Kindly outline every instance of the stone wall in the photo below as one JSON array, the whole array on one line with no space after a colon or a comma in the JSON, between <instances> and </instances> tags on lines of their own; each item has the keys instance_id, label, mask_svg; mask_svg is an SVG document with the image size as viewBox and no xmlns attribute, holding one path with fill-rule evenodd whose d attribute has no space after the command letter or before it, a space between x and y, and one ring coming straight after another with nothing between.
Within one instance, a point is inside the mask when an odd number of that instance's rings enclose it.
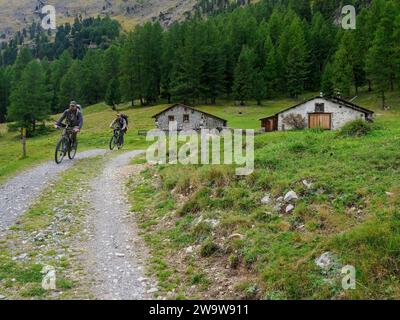
<instances>
[{"instance_id":1,"label":"stone wall","mask_svg":"<svg viewBox=\"0 0 400 320\"><path fill-rule=\"evenodd\" d=\"M177 105L161 114L156 118L158 124L158 128L162 130L169 130L169 116L173 116L177 122L177 126L178 130L200 130L202 123L204 128L211 129L220 128L224 127L224 122L218 119L207 115L199 111L194 110L181 105ZM184 115L189 115L189 121L184 121Z\"/></svg>"},{"instance_id":2,"label":"stone wall","mask_svg":"<svg viewBox=\"0 0 400 320\"><path fill-rule=\"evenodd\" d=\"M283 123L284 118L291 114L300 114L305 118L306 122L306 126L308 129L308 113L315 113L315 105L318 103L325 103L325 113L332 113L332 130L336 130L341 128L344 125L349 122L357 119L361 119L366 120L366 116L363 112L357 111L346 106L338 104L322 98L317 98L300 105L298 107L285 111L278 115L278 130L281 131L293 129Z\"/></svg>"}]
</instances>

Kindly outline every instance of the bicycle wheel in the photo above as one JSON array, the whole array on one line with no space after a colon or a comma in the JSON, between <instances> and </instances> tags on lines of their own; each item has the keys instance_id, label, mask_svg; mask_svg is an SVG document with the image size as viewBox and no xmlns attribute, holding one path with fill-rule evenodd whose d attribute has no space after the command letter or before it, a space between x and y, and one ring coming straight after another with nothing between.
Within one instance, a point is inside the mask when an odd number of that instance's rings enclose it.
<instances>
[{"instance_id":1,"label":"bicycle wheel","mask_svg":"<svg viewBox=\"0 0 400 320\"><path fill-rule=\"evenodd\" d=\"M118 141L117 142L117 138L114 134L111 139L109 144L110 150L114 150L115 147Z\"/></svg>"},{"instance_id":2,"label":"bicycle wheel","mask_svg":"<svg viewBox=\"0 0 400 320\"><path fill-rule=\"evenodd\" d=\"M70 147L68 151L68 155L69 159L73 160L75 156L77 151L78 143L76 140L75 143Z\"/></svg>"},{"instance_id":3,"label":"bicycle wheel","mask_svg":"<svg viewBox=\"0 0 400 320\"><path fill-rule=\"evenodd\" d=\"M63 160L66 154L66 147L68 142L67 142L65 138L61 138L58 142L56 146L55 153L55 162L58 164L60 164Z\"/></svg>"},{"instance_id":4,"label":"bicycle wheel","mask_svg":"<svg viewBox=\"0 0 400 320\"><path fill-rule=\"evenodd\" d=\"M120 138L120 137L119 135L117 139L119 140L117 140L118 144L118 149L122 149L124 143L122 138L122 142L120 143L119 144Z\"/></svg>"}]
</instances>

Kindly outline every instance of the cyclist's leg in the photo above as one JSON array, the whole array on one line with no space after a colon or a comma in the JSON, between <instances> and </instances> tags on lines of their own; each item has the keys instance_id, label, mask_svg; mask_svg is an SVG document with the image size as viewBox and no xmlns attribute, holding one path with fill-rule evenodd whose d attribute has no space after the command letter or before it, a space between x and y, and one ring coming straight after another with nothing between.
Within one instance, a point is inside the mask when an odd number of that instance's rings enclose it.
<instances>
[{"instance_id":1,"label":"cyclist's leg","mask_svg":"<svg viewBox=\"0 0 400 320\"><path fill-rule=\"evenodd\" d=\"M125 131L121 130L119 132L119 145L122 145L123 144L123 140L124 132Z\"/></svg>"},{"instance_id":2,"label":"cyclist's leg","mask_svg":"<svg viewBox=\"0 0 400 320\"><path fill-rule=\"evenodd\" d=\"M77 133L78 132L72 132L70 136L71 142L71 147L74 147L76 145Z\"/></svg>"}]
</instances>

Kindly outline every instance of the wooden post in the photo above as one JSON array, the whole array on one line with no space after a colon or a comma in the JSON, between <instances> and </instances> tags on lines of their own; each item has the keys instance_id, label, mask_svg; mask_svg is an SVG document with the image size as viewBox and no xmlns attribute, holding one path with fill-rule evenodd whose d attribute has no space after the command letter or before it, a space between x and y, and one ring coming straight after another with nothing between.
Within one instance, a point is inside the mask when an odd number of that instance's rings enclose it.
<instances>
[{"instance_id":1,"label":"wooden post","mask_svg":"<svg viewBox=\"0 0 400 320\"><path fill-rule=\"evenodd\" d=\"M26 128L22 128L21 130L22 136L22 149L23 153L22 155L24 159L26 156Z\"/></svg>"}]
</instances>

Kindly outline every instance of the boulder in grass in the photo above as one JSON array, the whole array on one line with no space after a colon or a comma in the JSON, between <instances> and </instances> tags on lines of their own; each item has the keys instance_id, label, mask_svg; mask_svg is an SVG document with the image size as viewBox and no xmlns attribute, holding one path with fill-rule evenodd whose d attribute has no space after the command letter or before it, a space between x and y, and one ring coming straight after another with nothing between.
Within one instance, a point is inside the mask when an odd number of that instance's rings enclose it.
<instances>
[{"instance_id":1,"label":"boulder in grass","mask_svg":"<svg viewBox=\"0 0 400 320\"><path fill-rule=\"evenodd\" d=\"M288 204L285 210L285 211L287 214L293 211L295 207L291 204L289 204L289 206Z\"/></svg>"},{"instance_id":2,"label":"boulder in grass","mask_svg":"<svg viewBox=\"0 0 400 320\"><path fill-rule=\"evenodd\" d=\"M263 204L267 204L270 203L271 199L271 196L269 194L265 195L261 200L262 205Z\"/></svg>"},{"instance_id":3,"label":"boulder in grass","mask_svg":"<svg viewBox=\"0 0 400 320\"><path fill-rule=\"evenodd\" d=\"M289 191L286 195L285 194L284 201L288 203L289 202L294 201L298 199L298 195L292 190L293 191Z\"/></svg>"},{"instance_id":4,"label":"boulder in grass","mask_svg":"<svg viewBox=\"0 0 400 320\"><path fill-rule=\"evenodd\" d=\"M315 259L315 264L319 267L324 271L328 271L333 269L337 263L337 258L335 254L331 252L326 252L322 254L322 255Z\"/></svg>"}]
</instances>

